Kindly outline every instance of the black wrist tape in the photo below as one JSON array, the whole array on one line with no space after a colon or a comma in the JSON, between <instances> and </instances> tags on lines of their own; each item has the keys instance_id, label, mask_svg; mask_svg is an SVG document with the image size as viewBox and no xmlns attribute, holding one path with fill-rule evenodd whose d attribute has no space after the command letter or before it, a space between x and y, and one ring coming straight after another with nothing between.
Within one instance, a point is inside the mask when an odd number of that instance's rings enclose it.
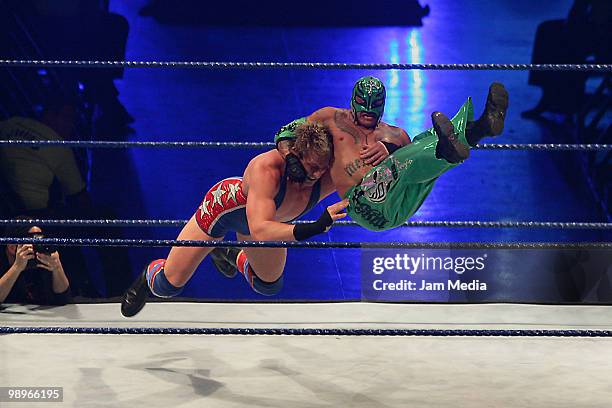
<instances>
[{"instance_id":1,"label":"black wrist tape","mask_svg":"<svg viewBox=\"0 0 612 408\"><path fill-rule=\"evenodd\" d=\"M293 233L296 240L301 241L324 232L333 224L333 220L326 208L324 213L320 216L318 220L314 222L302 224L297 224L294 226Z\"/></svg>"}]
</instances>

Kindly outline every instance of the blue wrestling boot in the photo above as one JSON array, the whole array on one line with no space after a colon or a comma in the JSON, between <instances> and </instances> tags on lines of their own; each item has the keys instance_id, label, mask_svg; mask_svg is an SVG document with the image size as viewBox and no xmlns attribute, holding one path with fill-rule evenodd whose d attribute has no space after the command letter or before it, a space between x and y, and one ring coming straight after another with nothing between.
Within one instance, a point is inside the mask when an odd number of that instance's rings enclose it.
<instances>
[{"instance_id":1,"label":"blue wrestling boot","mask_svg":"<svg viewBox=\"0 0 612 408\"><path fill-rule=\"evenodd\" d=\"M238 272L236 262L237 257L240 251L240 248L230 247L222 247L218 248L214 248L209 254L212 262L215 267L220 273L229 278L235 277Z\"/></svg>"}]
</instances>

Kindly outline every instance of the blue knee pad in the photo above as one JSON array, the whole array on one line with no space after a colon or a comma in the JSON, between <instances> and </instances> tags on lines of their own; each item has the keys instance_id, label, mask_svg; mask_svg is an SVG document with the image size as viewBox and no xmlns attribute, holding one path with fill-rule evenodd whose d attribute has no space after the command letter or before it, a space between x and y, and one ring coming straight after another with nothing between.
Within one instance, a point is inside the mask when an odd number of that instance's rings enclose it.
<instances>
[{"instance_id":1,"label":"blue knee pad","mask_svg":"<svg viewBox=\"0 0 612 408\"><path fill-rule=\"evenodd\" d=\"M155 296L165 298L174 297L181 293L184 287L175 287L169 282L165 276L165 259L160 259L150 263L146 268L145 272L148 285L151 291Z\"/></svg>"},{"instance_id":2,"label":"blue knee pad","mask_svg":"<svg viewBox=\"0 0 612 408\"><path fill-rule=\"evenodd\" d=\"M244 264L239 266L239 270L240 272L244 271L243 274L245 278L253 290L258 293L265 296L272 296L278 294L281 290L283 286L283 275L281 275L276 281L272 282L266 282L260 279L250 265L247 259L245 257Z\"/></svg>"},{"instance_id":3,"label":"blue knee pad","mask_svg":"<svg viewBox=\"0 0 612 408\"><path fill-rule=\"evenodd\" d=\"M278 294L281 290L283 286L283 276L281 275L276 281L272 282L266 282L262 280L254 273L252 279L252 288L258 293L262 295L268 296L272 296Z\"/></svg>"}]
</instances>

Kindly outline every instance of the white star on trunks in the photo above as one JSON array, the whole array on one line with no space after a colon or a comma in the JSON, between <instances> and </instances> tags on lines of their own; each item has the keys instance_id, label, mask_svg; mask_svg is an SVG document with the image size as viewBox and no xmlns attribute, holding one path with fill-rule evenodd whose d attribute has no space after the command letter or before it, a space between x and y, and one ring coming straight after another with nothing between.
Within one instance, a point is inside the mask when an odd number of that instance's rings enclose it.
<instances>
[{"instance_id":1,"label":"white star on trunks","mask_svg":"<svg viewBox=\"0 0 612 408\"><path fill-rule=\"evenodd\" d=\"M207 208L209 203L209 200L204 199L200 208L201 213L204 213L210 216L211 215Z\"/></svg>"},{"instance_id":2,"label":"white star on trunks","mask_svg":"<svg viewBox=\"0 0 612 408\"><path fill-rule=\"evenodd\" d=\"M228 203L231 198L237 205L236 193L239 191L240 191L240 185L239 183L235 183L233 184L228 184L229 188L228 193Z\"/></svg>"},{"instance_id":3,"label":"white star on trunks","mask_svg":"<svg viewBox=\"0 0 612 408\"><path fill-rule=\"evenodd\" d=\"M214 197L214 199L212 205L213 209L216 203L219 203L220 206L223 207L223 202L222 204L221 198L226 192L226 191L222 189L222 184L219 184L218 188L215 190L211 192Z\"/></svg>"}]
</instances>

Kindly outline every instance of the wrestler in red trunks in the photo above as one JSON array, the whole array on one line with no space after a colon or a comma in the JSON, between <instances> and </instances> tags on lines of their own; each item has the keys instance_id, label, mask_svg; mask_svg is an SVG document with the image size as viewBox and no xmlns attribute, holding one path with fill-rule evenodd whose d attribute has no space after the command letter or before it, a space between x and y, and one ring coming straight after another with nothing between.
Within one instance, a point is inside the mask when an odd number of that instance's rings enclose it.
<instances>
[{"instance_id":1,"label":"wrestler in red trunks","mask_svg":"<svg viewBox=\"0 0 612 408\"><path fill-rule=\"evenodd\" d=\"M333 160L333 143L327 129L317 124L299 125L295 130L298 135L290 155L284 158L276 149L259 155L248 164L243 176L225 179L215 184L207 193L196 211L178 236L177 240L220 240L230 231L236 232L237 240L275 241L282 240L304 240L329 229L334 221L345 216L346 200L328 207L316 222L292 225L288 223L300 217L335 190L328 171ZM159 297L170 297L177 296L191 277L202 260L210 253L215 264L226 276L232 276L236 270L240 271L254 290L265 295L275 295L282 287L282 278L287 252L286 248L272 248L252 247L239 249L202 247L172 247L167 259L155 260L149 264L123 297L121 312L126 317L135 316L144 306L149 293ZM226 268L229 264L234 267L230 270Z\"/></svg>"}]
</instances>

